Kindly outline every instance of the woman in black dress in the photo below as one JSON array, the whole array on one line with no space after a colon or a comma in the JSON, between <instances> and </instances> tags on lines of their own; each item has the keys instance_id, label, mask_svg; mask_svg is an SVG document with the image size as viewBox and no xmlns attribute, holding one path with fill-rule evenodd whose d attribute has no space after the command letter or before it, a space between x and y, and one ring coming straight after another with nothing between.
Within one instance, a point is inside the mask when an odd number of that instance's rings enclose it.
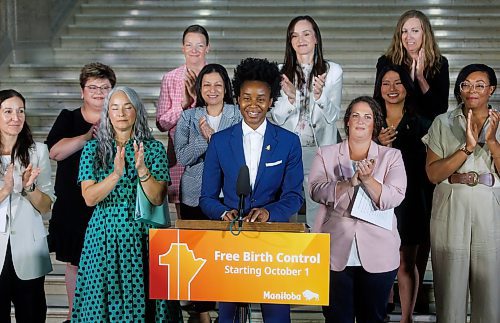
<instances>
[{"instance_id":1,"label":"woman in black dress","mask_svg":"<svg viewBox=\"0 0 500 323\"><path fill-rule=\"evenodd\" d=\"M425 171L426 148L421 139L426 133L430 125L428 120L416 114L413 102L414 93L413 84L408 73L399 66L389 65L383 68L376 80L374 97L380 105L385 118L383 127L378 137L380 144L399 149L402 154L407 176L407 188L404 201L395 210L401 242L400 253L400 266L398 272L399 291L402 311L402 322L412 322L412 315L418 290L419 275L416 265L417 252L420 244L425 242L428 229L428 215L430 211L428 198L432 193L432 186L428 180Z\"/></svg>"},{"instance_id":2,"label":"woman in black dress","mask_svg":"<svg viewBox=\"0 0 500 323\"><path fill-rule=\"evenodd\" d=\"M382 69L388 65L399 65L410 75L414 88L414 99L416 113L432 122L436 116L447 111L448 106L450 82L449 77L449 66L446 57L442 55L439 48L428 17L423 12L416 10L408 10L401 15L397 22L391 42L385 54L379 58L376 66L377 70L376 77L380 75ZM429 256L430 246L430 228L421 234L423 239L417 253L417 266L420 277L424 275ZM428 312L429 299L426 293L422 291L422 283L420 283L417 306L419 312ZM429 191L428 201L432 200L432 191ZM427 220L430 224L430 213Z\"/></svg>"},{"instance_id":3,"label":"woman in black dress","mask_svg":"<svg viewBox=\"0 0 500 323\"><path fill-rule=\"evenodd\" d=\"M114 71L108 66L100 63L91 63L84 66L81 70L80 76L81 96L83 103L81 107L71 111L66 109L62 110L48 135L46 143L49 149L49 157L57 162L57 170L55 184L55 191L57 198L52 211L52 217L49 224L49 246L51 251L56 253L56 259L66 263L65 279L69 306L68 323L71 317L76 278L86 229L94 208L86 206L81 193L81 189L77 182L80 157L83 148L87 141L92 139L97 130L97 125L100 118L104 100L111 89L115 86L116 78Z\"/></svg>"}]
</instances>

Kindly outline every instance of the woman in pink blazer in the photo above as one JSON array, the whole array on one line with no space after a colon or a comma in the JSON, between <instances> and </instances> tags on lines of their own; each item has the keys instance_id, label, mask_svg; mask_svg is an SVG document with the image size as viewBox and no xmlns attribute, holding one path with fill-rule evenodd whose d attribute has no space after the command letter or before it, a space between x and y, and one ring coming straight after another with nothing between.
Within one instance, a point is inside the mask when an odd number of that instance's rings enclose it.
<instances>
[{"instance_id":1,"label":"woman in pink blazer","mask_svg":"<svg viewBox=\"0 0 500 323\"><path fill-rule=\"evenodd\" d=\"M382 126L383 118L380 107L372 98L364 96L353 100L347 109L344 119L347 139L341 143L320 147L313 162L309 179L309 192L313 200L321 204L313 229L316 232L331 233L330 280L330 304L322 309L327 322L353 322L355 317L358 323L384 321L388 296L399 265L399 254L400 240L393 208L399 205L404 198L406 187L406 174L400 150L378 145L373 140L378 134ZM352 212L355 199L362 200L364 195L365 202L376 210L373 215L377 218L372 223L353 216ZM384 217L388 220L384 228L378 219ZM386 209L386 215L378 214Z\"/></svg>"}]
</instances>

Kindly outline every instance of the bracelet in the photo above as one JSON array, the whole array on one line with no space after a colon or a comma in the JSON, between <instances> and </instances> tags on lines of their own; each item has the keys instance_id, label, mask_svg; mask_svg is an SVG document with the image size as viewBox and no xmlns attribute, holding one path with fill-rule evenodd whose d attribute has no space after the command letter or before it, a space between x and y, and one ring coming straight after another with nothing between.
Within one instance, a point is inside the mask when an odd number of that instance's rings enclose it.
<instances>
[{"instance_id":1,"label":"bracelet","mask_svg":"<svg viewBox=\"0 0 500 323\"><path fill-rule=\"evenodd\" d=\"M29 187L24 187L25 192L30 193L34 191L36 187L35 184L36 183L32 183Z\"/></svg>"},{"instance_id":2,"label":"bracelet","mask_svg":"<svg viewBox=\"0 0 500 323\"><path fill-rule=\"evenodd\" d=\"M28 187L23 187L22 192L21 190L21 195L26 197L27 193L31 193L35 191L36 188L35 183L33 183Z\"/></svg>"},{"instance_id":3,"label":"bracelet","mask_svg":"<svg viewBox=\"0 0 500 323\"><path fill-rule=\"evenodd\" d=\"M139 177L140 182L146 182L151 177L151 173L148 172L146 175L140 176Z\"/></svg>"},{"instance_id":4,"label":"bracelet","mask_svg":"<svg viewBox=\"0 0 500 323\"><path fill-rule=\"evenodd\" d=\"M458 150L463 152L468 156L470 155L474 152L472 151L467 150L466 144L465 144Z\"/></svg>"},{"instance_id":5,"label":"bracelet","mask_svg":"<svg viewBox=\"0 0 500 323\"><path fill-rule=\"evenodd\" d=\"M138 176L139 180L141 180L141 181L147 178L149 176L147 175L151 175L150 174L148 170L144 175L140 176Z\"/></svg>"}]
</instances>

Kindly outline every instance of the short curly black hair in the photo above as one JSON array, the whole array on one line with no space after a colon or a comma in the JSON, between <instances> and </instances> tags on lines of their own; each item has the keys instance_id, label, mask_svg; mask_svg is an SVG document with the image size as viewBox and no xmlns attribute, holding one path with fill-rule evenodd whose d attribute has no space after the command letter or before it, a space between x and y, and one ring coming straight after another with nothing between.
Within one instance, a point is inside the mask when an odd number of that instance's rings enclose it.
<instances>
[{"instance_id":1,"label":"short curly black hair","mask_svg":"<svg viewBox=\"0 0 500 323\"><path fill-rule=\"evenodd\" d=\"M240 89L245 81L260 81L268 84L270 91L270 96L273 101L273 106L280 94L281 84L280 86L281 79L281 75L277 65L275 62L270 62L266 59L254 58L247 58L242 60L235 70L232 82L236 101L240 95Z\"/></svg>"}]
</instances>

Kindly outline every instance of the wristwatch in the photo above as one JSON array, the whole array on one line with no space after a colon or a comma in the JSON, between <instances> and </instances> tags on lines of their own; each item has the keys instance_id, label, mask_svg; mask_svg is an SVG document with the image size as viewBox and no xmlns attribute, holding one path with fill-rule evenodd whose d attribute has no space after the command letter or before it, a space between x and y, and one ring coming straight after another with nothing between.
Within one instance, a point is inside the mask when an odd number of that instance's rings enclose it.
<instances>
[{"instance_id":1,"label":"wristwatch","mask_svg":"<svg viewBox=\"0 0 500 323\"><path fill-rule=\"evenodd\" d=\"M29 193L32 193L35 189L36 188L35 183L33 183L28 187L24 187L21 193L22 196L26 196L28 192Z\"/></svg>"},{"instance_id":2,"label":"wristwatch","mask_svg":"<svg viewBox=\"0 0 500 323\"><path fill-rule=\"evenodd\" d=\"M458 150L463 152L468 156L470 155L474 152L472 151L467 150L466 144L465 144Z\"/></svg>"}]
</instances>

